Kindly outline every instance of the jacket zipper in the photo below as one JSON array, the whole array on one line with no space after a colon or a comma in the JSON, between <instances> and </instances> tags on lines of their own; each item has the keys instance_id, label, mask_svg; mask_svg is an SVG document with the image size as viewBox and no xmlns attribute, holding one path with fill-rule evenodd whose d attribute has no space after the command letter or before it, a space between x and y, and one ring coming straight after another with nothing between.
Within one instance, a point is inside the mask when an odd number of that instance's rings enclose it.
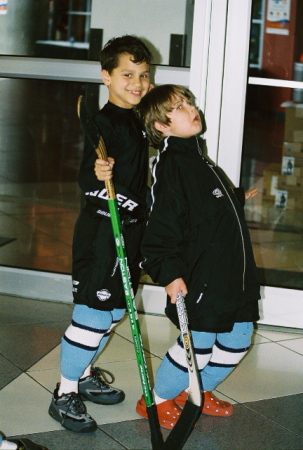
<instances>
[{"instance_id":1,"label":"jacket zipper","mask_svg":"<svg viewBox=\"0 0 303 450\"><path fill-rule=\"evenodd\" d=\"M242 288L244 292L245 286L245 282L246 262L246 255L244 241L243 232L239 217L236 210L235 206L226 188L218 175L211 165L207 163L210 168L216 176L218 179L223 188L226 193L233 208L238 222L241 236L243 252L243 269Z\"/></svg>"}]
</instances>

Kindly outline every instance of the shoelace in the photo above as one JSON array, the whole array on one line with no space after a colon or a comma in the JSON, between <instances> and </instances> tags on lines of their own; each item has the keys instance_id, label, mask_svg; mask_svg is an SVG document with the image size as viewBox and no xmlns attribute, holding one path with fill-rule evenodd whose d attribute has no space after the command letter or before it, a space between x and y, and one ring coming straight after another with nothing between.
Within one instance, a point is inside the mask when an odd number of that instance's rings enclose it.
<instances>
[{"instance_id":1,"label":"shoelace","mask_svg":"<svg viewBox=\"0 0 303 450\"><path fill-rule=\"evenodd\" d=\"M86 407L83 402L76 393L72 392L68 397L69 397L69 399L66 404L68 407L64 418L62 424L64 423L67 417L69 412L71 412L77 415L78 414L82 414L86 413Z\"/></svg>"},{"instance_id":2,"label":"shoelace","mask_svg":"<svg viewBox=\"0 0 303 450\"><path fill-rule=\"evenodd\" d=\"M95 382L100 383L106 386L113 383L115 381L115 377L114 376L111 372L101 368L97 367L93 367L91 371L92 372L92 376Z\"/></svg>"}]
</instances>

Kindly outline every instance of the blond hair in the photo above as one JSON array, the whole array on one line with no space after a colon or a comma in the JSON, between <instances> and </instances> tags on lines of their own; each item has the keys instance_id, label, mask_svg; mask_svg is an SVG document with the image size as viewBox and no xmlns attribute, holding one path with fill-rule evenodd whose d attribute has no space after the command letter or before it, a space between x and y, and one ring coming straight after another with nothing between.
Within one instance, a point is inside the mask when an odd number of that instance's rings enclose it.
<instances>
[{"instance_id":1,"label":"blond hair","mask_svg":"<svg viewBox=\"0 0 303 450\"><path fill-rule=\"evenodd\" d=\"M187 88L177 85L167 84L155 87L148 92L142 99L139 105L135 107L135 113L144 125L151 145L157 148L163 139L163 134L155 128L155 121L165 125L170 125L170 120L167 114L173 110L172 102L175 97L182 99L191 99L191 94Z\"/></svg>"}]
</instances>

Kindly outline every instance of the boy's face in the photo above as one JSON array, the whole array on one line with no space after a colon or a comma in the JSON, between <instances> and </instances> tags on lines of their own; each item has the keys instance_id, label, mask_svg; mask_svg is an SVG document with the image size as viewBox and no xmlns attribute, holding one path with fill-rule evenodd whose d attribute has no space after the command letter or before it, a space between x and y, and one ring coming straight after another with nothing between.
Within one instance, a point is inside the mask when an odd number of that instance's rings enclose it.
<instances>
[{"instance_id":1,"label":"boy's face","mask_svg":"<svg viewBox=\"0 0 303 450\"><path fill-rule=\"evenodd\" d=\"M134 63L130 60L134 57L130 54L126 53L119 56L118 65L110 74L106 70L102 70L102 80L109 90L109 101L118 106L123 108L130 109L140 103L141 99L149 90L149 65L145 62L139 63Z\"/></svg>"},{"instance_id":2,"label":"boy's face","mask_svg":"<svg viewBox=\"0 0 303 450\"><path fill-rule=\"evenodd\" d=\"M202 130L202 125L200 117L198 112L196 108L192 105L190 100L185 98L177 97L172 97L172 106L173 110L165 115L170 119L170 123L167 125L156 122L154 126L162 132L164 136L176 136L186 138L199 134Z\"/></svg>"}]
</instances>

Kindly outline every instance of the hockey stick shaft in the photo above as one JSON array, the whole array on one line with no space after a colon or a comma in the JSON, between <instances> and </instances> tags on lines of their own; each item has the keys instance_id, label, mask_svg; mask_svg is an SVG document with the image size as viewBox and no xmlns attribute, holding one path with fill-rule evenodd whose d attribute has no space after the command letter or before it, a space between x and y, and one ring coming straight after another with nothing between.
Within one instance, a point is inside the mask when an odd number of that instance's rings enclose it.
<instances>
[{"instance_id":1,"label":"hockey stick shaft","mask_svg":"<svg viewBox=\"0 0 303 450\"><path fill-rule=\"evenodd\" d=\"M181 416L164 443L162 449L165 450L171 449L178 450L182 449L191 433L192 430L201 412L202 396L202 383L197 364L191 333L188 326L188 317L184 297L180 291L176 300L176 305L182 341L183 343L188 368L189 380L188 398L183 409Z\"/></svg>"},{"instance_id":2,"label":"hockey stick shaft","mask_svg":"<svg viewBox=\"0 0 303 450\"><path fill-rule=\"evenodd\" d=\"M154 401L147 368L146 360L144 352L137 311L135 304L135 300L127 258L122 229L114 185L112 180L106 180L105 185L108 197L108 204L111 222L116 249L122 280L125 297L130 323L132 335L143 393L147 409L151 434L151 440L153 448L157 450L161 448L163 444L163 438L161 433L157 414L157 410ZM95 149L97 155L99 159L107 160L108 158L106 147L102 137L103 136L99 136L98 145ZM81 108L83 100L81 96L78 101L78 115L81 120Z\"/></svg>"},{"instance_id":3,"label":"hockey stick shaft","mask_svg":"<svg viewBox=\"0 0 303 450\"><path fill-rule=\"evenodd\" d=\"M202 398L202 384L196 359L191 333L188 326L188 319L186 307L184 298L181 292L177 296L176 304L181 334L183 344L187 362L189 377L189 385L188 396L192 403L196 404L197 406L201 406Z\"/></svg>"}]
</instances>

